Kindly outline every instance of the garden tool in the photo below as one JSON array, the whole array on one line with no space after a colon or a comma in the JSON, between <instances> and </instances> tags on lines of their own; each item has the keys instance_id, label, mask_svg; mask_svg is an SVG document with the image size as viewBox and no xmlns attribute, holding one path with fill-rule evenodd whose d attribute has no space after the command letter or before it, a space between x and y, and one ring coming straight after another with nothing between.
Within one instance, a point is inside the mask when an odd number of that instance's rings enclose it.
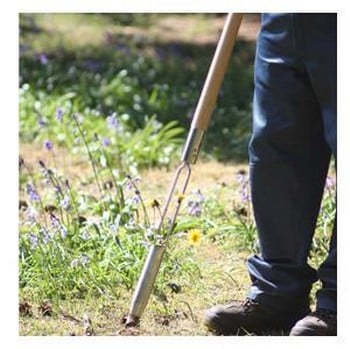
<instances>
[{"instance_id":1,"label":"garden tool","mask_svg":"<svg viewBox=\"0 0 350 349\"><path fill-rule=\"evenodd\" d=\"M229 13L227 17L213 58L194 114L181 158L181 162L176 171L167 197L161 213L161 217L157 227L158 231L162 228L169 209L170 204L173 199L176 188L180 188L175 207L168 222L167 231L172 232L174 228L177 215L189 181L191 173L191 165L196 163L201 145L216 103L217 98L228 64L243 16L241 13ZM156 277L158 273L166 248L166 243L170 234L164 238L162 243L151 245L143 268L134 292L125 324L128 327L138 325L153 289Z\"/></svg>"}]
</instances>

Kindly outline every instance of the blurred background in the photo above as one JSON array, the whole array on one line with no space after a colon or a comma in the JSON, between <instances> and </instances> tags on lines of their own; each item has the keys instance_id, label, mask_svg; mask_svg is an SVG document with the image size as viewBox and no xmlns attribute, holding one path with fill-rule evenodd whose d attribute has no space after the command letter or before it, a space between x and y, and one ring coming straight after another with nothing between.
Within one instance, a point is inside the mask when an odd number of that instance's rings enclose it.
<instances>
[{"instance_id":1,"label":"blurred background","mask_svg":"<svg viewBox=\"0 0 350 349\"><path fill-rule=\"evenodd\" d=\"M71 112L79 112L94 120L94 115L123 115L130 131L145 127L146 121L153 117L162 126L173 120L183 129L181 140L186 137L187 131L225 20L225 14L157 13L23 13L19 15L20 27L19 81L22 92L20 103L20 141L24 143L43 142L40 122L48 121L58 108ZM246 14L240 32L231 60L203 146L203 157L213 157L220 161L246 161L251 122L251 107L253 88L253 65L256 37L259 27L259 14ZM60 142L67 146L69 141L61 134ZM92 121L92 126L99 130L99 121Z\"/></svg>"}]
</instances>

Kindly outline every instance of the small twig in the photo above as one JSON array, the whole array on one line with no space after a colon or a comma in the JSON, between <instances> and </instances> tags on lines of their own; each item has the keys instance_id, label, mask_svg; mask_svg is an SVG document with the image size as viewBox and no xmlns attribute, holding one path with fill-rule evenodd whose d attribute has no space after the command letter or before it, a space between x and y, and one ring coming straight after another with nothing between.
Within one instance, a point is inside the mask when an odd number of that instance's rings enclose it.
<instances>
[{"instance_id":1,"label":"small twig","mask_svg":"<svg viewBox=\"0 0 350 349\"><path fill-rule=\"evenodd\" d=\"M80 324L81 322L82 324L82 320L80 320L69 314L65 313L61 311L61 314L63 318L69 320Z\"/></svg>"},{"instance_id":2,"label":"small twig","mask_svg":"<svg viewBox=\"0 0 350 349\"><path fill-rule=\"evenodd\" d=\"M184 301L180 301L185 304L186 304L186 305L188 308L190 312L191 318L194 322L198 322L197 321L194 316L193 312L188 302Z\"/></svg>"},{"instance_id":3,"label":"small twig","mask_svg":"<svg viewBox=\"0 0 350 349\"><path fill-rule=\"evenodd\" d=\"M92 336L96 335L92 325L91 319L85 314L83 316L83 320L84 332L86 336Z\"/></svg>"},{"instance_id":4,"label":"small twig","mask_svg":"<svg viewBox=\"0 0 350 349\"><path fill-rule=\"evenodd\" d=\"M93 328L91 319L89 318L87 314L84 314L82 319L77 318L67 313L61 309L60 308L60 313L64 319L66 319L74 322L78 324L82 324L84 328L84 334L87 336L92 336L96 335L96 334Z\"/></svg>"}]
</instances>

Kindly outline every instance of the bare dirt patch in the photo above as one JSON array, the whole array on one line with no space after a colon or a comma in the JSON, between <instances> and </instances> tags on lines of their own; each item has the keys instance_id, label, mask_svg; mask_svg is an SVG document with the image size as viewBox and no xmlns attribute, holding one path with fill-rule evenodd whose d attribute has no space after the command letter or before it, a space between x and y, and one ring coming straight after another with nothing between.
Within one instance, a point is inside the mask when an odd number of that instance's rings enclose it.
<instances>
[{"instance_id":1,"label":"bare dirt patch","mask_svg":"<svg viewBox=\"0 0 350 349\"><path fill-rule=\"evenodd\" d=\"M179 14L178 15L174 14L174 15L164 17L159 19L156 24L150 28L145 29L137 27L128 26L118 28L119 32L127 36L136 36L140 38L154 39L160 42L165 43L178 42L202 45L209 44L216 44L218 39L219 34L223 27L225 22L226 16L218 16L214 18L207 19L201 18L196 19L192 16L186 16ZM256 40L260 24L260 18L259 14L247 14L243 17L243 21L239 33L239 40L252 41Z\"/></svg>"},{"instance_id":2,"label":"bare dirt patch","mask_svg":"<svg viewBox=\"0 0 350 349\"><path fill-rule=\"evenodd\" d=\"M38 169L38 161L41 160L49 167L53 167L60 173L64 174L66 178L72 181L78 181L85 176L92 176L92 170L88 160L77 155L73 156L63 148L53 149L54 153L49 152L39 145L35 144L21 144L19 154L31 169ZM191 191L200 189L210 191L218 186L224 186L233 182L238 171L242 170L247 170L247 164L223 163L212 160L205 161L198 160L197 164L191 165L191 173L188 191ZM140 171L141 183L140 185L142 192L155 193L155 199L161 199L167 192L178 164L175 163L170 169L162 168L154 168Z\"/></svg>"}]
</instances>

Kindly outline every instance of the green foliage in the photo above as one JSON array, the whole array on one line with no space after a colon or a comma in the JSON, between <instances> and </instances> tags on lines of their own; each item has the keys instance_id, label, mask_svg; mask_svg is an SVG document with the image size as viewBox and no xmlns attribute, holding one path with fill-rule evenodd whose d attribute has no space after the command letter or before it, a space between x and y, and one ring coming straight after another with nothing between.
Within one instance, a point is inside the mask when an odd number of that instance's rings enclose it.
<instances>
[{"instance_id":1,"label":"green foliage","mask_svg":"<svg viewBox=\"0 0 350 349\"><path fill-rule=\"evenodd\" d=\"M176 154L183 130L174 120L164 125L156 120L155 116L150 117L146 116L138 122L141 126L137 126L135 120L131 120L130 114L123 113L119 116L115 113L109 116L105 116L96 111L87 109L83 114L76 107L77 103L75 92L70 92L58 97L42 95L40 100L36 99L29 84L24 84L20 90L20 137L23 142L50 140L59 146L63 146L74 153L83 153L87 151L89 156L93 153L103 166L109 165L119 166L119 170L129 171L130 167L165 166L169 165L172 156ZM105 143L105 148L103 153L98 145L101 141ZM109 124L112 118L115 125ZM58 121L58 114L62 115ZM85 146L90 143L89 147ZM80 129L84 128L84 132Z\"/></svg>"},{"instance_id":2,"label":"green foliage","mask_svg":"<svg viewBox=\"0 0 350 349\"><path fill-rule=\"evenodd\" d=\"M122 289L129 290L134 287L142 268L148 247L147 235L150 223L149 218L144 215L145 203L140 201L140 194L126 177L123 181L112 176L108 187L101 185L101 174L98 168L95 169L95 184L99 189L98 194L93 195L74 189L66 178L56 173L55 169L49 168L40 160L39 166L40 172L33 173L22 158L21 165L22 180L20 184L22 201L20 214L19 255L19 288L24 291L29 289L40 299L52 299L56 301L62 299L83 298L109 294L116 297ZM160 288L173 278L181 278L183 273L193 272L197 268L187 252L184 250L166 255L156 287Z\"/></svg>"}]
</instances>

